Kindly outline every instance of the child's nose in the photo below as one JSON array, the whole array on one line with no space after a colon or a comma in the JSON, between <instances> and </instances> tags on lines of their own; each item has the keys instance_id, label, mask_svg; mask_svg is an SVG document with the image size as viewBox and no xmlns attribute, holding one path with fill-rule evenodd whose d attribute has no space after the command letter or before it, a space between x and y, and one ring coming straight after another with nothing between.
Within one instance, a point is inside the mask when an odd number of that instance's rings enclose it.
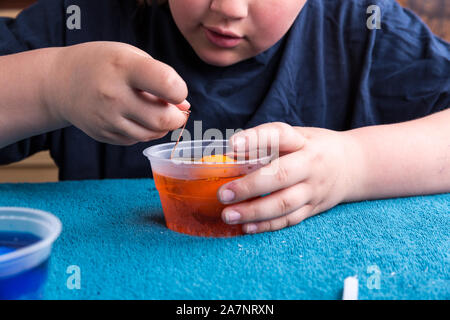
<instances>
[{"instance_id":1,"label":"child's nose","mask_svg":"<svg viewBox=\"0 0 450 320\"><path fill-rule=\"evenodd\" d=\"M210 9L215 12L220 14L230 19L241 19L247 17L248 13L248 0L212 0L211 2Z\"/></svg>"}]
</instances>

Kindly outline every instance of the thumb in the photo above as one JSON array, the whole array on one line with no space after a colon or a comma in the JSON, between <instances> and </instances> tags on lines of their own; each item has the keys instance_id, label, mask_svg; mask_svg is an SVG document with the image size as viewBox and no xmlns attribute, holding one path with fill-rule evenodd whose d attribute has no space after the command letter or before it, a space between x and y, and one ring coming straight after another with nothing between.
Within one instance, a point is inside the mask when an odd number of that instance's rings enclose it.
<instances>
[{"instance_id":1,"label":"thumb","mask_svg":"<svg viewBox=\"0 0 450 320\"><path fill-rule=\"evenodd\" d=\"M186 112L190 109L191 105L187 100L184 100L181 104L177 104L175 105L180 111L184 111ZM170 103L160 98L159 97L159 102L169 105Z\"/></svg>"},{"instance_id":2,"label":"thumb","mask_svg":"<svg viewBox=\"0 0 450 320\"><path fill-rule=\"evenodd\" d=\"M230 139L230 147L235 151L239 153L267 149L272 154L278 151L282 154L294 152L302 148L305 144L306 138L293 127L288 124L281 122L274 122L270 123L267 123L245 130L239 132L233 135Z\"/></svg>"},{"instance_id":3,"label":"thumb","mask_svg":"<svg viewBox=\"0 0 450 320\"><path fill-rule=\"evenodd\" d=\"M177 105L184 103L185 99L187 98L188 92L187 86L185 82L172 67L148 56L136 55L131 63L128 76L128 83L133 88L147 92L169 103Z\"/></svg>"}]
</instances>

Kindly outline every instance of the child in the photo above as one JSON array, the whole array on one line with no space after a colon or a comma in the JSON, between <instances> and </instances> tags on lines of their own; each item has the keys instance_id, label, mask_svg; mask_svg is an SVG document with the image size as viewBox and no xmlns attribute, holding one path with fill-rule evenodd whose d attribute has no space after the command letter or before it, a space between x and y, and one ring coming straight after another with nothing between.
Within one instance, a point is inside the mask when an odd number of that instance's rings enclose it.
<instances>
[{"instance_id":1,"label":"child","mask_svg":"<svg viewBox=\"0 0 450 320\"><path fill-rule=\"evenodd\" d=\"M233 136L231 143L249 145L249 139L275 130L280 136L280 157L269 165L278 167L275 175L262 175L258 171L223 186L217 194L223 203L230 204L222 213L224 221L231 224L241 223L245 232L251 233L275 230L292 225L343 202L389 197L450 192L450 45L430 33L417 17L391 0L173 0L151 5L130 0L42 0L15 19L0 19L0 163L5 164L20 160L41 150L48 149L59 168L61 180L147 177L148 164L141 151L147 146L170 141L168 132L182 126L187 118L183 112L191 108L191 119L201 120L203 129L247 128ZM186 130L192 130L193 122L189 121ZM244 201L268 193L265 197ZM80 19L75 23L69 23L69 19Z\"/></svg>"}]
</instances>

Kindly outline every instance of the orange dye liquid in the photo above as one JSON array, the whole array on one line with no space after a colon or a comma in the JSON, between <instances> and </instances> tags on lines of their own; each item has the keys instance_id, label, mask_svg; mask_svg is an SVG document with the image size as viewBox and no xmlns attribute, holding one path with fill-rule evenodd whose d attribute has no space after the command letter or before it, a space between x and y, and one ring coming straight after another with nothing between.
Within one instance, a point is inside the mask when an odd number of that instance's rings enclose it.
<instances>
[{"instance_id":1,"label":"orange dye liquid","mask_svg":"<svg viewBox=\"0 0 450 320\"><path fill-rule=\"evenodd\" d=\"M241 177L221 178L212 178L196 180L187 180L177 179L160 175L154 173L155 184L158 190L166 222L168 228L175 231L192 235L218 237L223 237L239 235L243 234L241 225L229 225L224 223L221 217L221 213L225 206L217 198L217 190L224 184Z\"/></svg>"},{"instance_id":2,"label":"orange dye liquid","mask_svg":"<svg viewBox=\"0 0 450 320\"><path fill-rule=\"evenodd\" d=\"M220 237L229 237L243 234L241 225L229 225L223 222L220 214L225 207L217 198L217 190L224 184L239 178L243 176L229 177L216 177L192 180L185 180L164 176L154 172L154 176L155 184L158 190L167 226L170 229L182 233L199 236ZM222 161L222 159L215 158L203 160Z\"/></svg>"}]
</instances>

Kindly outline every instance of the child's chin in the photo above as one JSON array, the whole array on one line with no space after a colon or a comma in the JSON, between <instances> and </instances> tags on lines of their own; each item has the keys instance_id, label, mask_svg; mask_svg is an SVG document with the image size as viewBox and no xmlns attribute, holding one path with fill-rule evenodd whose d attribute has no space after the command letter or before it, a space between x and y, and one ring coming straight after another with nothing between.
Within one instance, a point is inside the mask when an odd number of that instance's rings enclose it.
<instances>
[{"instance_id":1,"label":"child's chin","mask_svg":"<svg viewBox=\"0 0 450 320\"><path fill-rule=\"evenodd\" d=\"M232 53L224 53L209 52L205 53L197 53L201 60L208 64L219 67L227 67L242 61L246 59L247 58L239 57Z\"/></svg>"}]
</instances>

